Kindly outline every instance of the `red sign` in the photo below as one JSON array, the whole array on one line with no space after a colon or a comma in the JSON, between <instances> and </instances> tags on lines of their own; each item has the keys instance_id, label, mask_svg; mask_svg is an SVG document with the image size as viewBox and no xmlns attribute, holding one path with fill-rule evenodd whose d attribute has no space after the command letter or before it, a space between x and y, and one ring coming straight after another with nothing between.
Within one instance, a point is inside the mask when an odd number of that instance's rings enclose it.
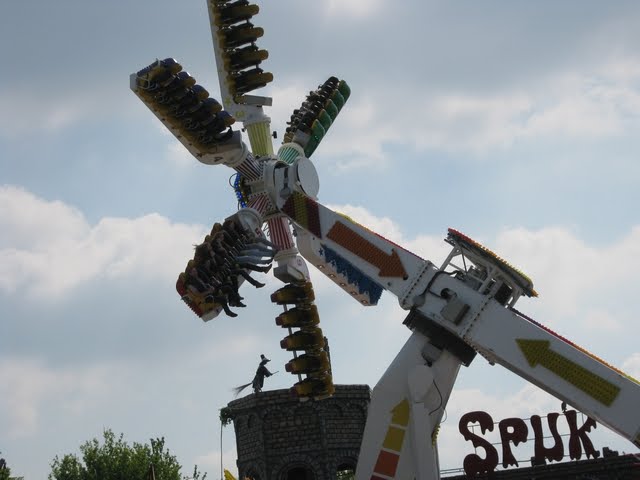
<instances>
[{"instance_id":1,"label":"red sign","mask_svg":"<svg viewBox=\"0 0 640 480\"><path fill-rule=\"evenodd\" d=\"M488 413L481 411L474 411L463 415L459 422L459 431L467 441L471 441L475 449L482 448L485 452L484 458L475 453L466 456L463 465L466 475L473 476L481 473L494 471L499 462L499 455L495 446L486 439L470 430L469 424L478 423L480 430L483 435L488 431L493 431L495 423ZM533 459L541 463L547 461L560 461L564 456L564 446L562 437L558 431L558 418L562 415L558 413L550 413L547 417L547 422L550 434L553 439L553 445L549 447L544 446L544 439L547 435L543 431L541 416L535 415L529 419L533 431L534 449L534 455ZM569 430L568 451L571 459L578 460L582 457L583 448L587 457L597 458L600 454L594 447L587 434L596 426L596 422L590 417L578 428L577 411L568 409L564 414ZM511 445L516 446L527 441L529 437L529 428L523 419L517 418L507 418L497 423L501 441L502 453L502 466L505 468L519 465L513 453Z\"/></svg>"}]
</instances>

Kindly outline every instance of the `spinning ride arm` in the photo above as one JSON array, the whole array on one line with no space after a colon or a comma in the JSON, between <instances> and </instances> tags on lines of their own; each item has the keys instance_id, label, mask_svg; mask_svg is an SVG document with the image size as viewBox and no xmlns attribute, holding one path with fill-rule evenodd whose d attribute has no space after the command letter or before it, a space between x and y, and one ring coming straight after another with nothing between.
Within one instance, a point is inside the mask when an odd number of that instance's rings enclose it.
<instances>
[{"instance_id":1,"label":"spinning ride arm","mask_svg":"<svg viewBox=\"0 0 640 480\"><path fill-rule=\"evenodd\" d=\"M247 1L207 0L222 102L209 97L208 92L173 59L159 60L130 76L131 89L199 162L211 165L225 165L237 171L234 187L241 210L224 222L233 221L245 229L239 244L217 243L215 228L196 249L194 257L179 276L176 288L181 297L199 317L206 321L216 317L223 310L230 316L237 316L228 306L243 306L238 289L245 279L258 287L263 285L251 278L246 269L265 271L266 267L256 265L257 257L250 257L246 268L241 261L247 246L262 238L262 224L266 223L271 241L278 251L271 259L278 263L273 274L287 285L272 296L273 301L283 306L285 312L276 319L277 324L288 329L289 335L282 341L282 347L294 352L294 359L286 369L299 377L293 389L301 398L320 398L334 393L325 337L317 325L319 320L307 266L296 248L287 218L277 207L267 188L285 168L292 166L298 176L314 170L297 157L311 156L350 94L347 84L332 77L310 94L300 108L294 112L285 137L286 142L274 157L269 117L264 114L263 107L272 105L271 98L249 94L254 90L265 86L273 80L273 75L260 69L260 65L268 56L268 52L257 47L255 41L265 33L249 21L260 9ZM239 120L248 134L251 152L242 140L240 132L230 127ZM305 194L316 195L319 185L317 181L309 183L307 175ZM295 291L307 292L303 295L290 297ZM299 359L295 351L304 352ZM291 327L300 328L294 334Z\"/></svg>"}]
</instances>

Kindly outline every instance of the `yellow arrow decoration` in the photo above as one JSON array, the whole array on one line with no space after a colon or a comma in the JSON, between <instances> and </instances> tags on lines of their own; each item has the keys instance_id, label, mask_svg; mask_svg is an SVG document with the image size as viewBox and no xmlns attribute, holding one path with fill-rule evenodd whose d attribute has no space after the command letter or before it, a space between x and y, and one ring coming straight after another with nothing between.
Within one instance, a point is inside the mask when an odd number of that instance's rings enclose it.
<instances>
[{"instance_id":1,"label":"yellow arrow decoration","mask_svg":"<svg viewBox=\"0 0 640 480\"><path fill-rule=\"evenodd\" d=\"M405 398L392 409L392 416L391 423L397 425L406 427L409 422L410 410L409 401Z\"/></svg>"},{"instance_id":2,"label":"yellow arrow decoration","mask_svg":"<svg viewBox=\"0 0 640 480\"><path fill-rule=\"evenodd\" d=\"M405 431L404 429L399 428L392 426L390 426L383 442L383 448L397 452L401 452L404 439Z\"/></svg>"},{"instance_id":3,"label":"yellow arrow decoration","mask_svg":"<svg viewBox=\"0 0 640 480\"><path fill-rule=\"evenodd\" d=\"M566 381L604 405L610 406L619 394L620 388L607 380L597 375L578 364L550 349L550 342L547 340L515 339L531 368L540 365Z\"/></svg>"}]
</instances>

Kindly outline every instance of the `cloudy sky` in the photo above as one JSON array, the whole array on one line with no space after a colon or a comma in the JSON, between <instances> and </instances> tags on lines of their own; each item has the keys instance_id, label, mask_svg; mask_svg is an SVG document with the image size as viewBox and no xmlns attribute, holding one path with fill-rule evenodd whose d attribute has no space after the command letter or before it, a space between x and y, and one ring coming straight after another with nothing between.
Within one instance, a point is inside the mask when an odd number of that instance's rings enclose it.
<instances>
[{"instance_id":1,"label":"cloudy sky","mask_svg":"<svg viewBox=\"0 0 640 480\"><path fill-rule=\"evenodd\" d=\"M0 1L0 50L4 64L0 78L0 450L15 473L34 480L46 477L53 456L77 451L79 444L110 428L139 443L161 435L188 471L195 462L216 479L221 449L228 468L234 469L235 450L233 432L227 427L221 447L218 410L231 400L230 388L251 380L260 352L272 358L273 370L282 370L290 355L278 348L284 334L272 321L280 311L268 301L278 284L273 277L262 291L244 287L247 306L236 319L221 317L205 325L182 304L173 289L176 276L210 225L236 211L227 168L203 166L192 158L128 88L128 75L158 58L173 56L215 97L218 91L205 0L82 1ZM308 91L333 74L348 81L352 97L313 157L322 180L319 199L438 264L448 251L443 240L448 226L457 228L494 249L532 277L541 298L518 303L520 309L635 376L640 376L637 274L640 269L640 49L640 5L636 2L482 2L347 0L258 2L262 10L254 22L267 32L258 45L271 51L265 66L276 78L262 93L273 96L272 125L282 136L286 119ZM330 341L335 383L375 383L410 333L401 323L405 314L388 293L377 308L362 308L314 271L321 324ZM443 468L459 467L472 448L456 431L461 414L483 408L496 419L557 411L560 402L479 357L458 379L440 439ZM595 444L635 453L635 446L600 427L593 437ZM289 388L295 377L282 372L267 381L268 388Z\"/></svg>"}]
</instances>

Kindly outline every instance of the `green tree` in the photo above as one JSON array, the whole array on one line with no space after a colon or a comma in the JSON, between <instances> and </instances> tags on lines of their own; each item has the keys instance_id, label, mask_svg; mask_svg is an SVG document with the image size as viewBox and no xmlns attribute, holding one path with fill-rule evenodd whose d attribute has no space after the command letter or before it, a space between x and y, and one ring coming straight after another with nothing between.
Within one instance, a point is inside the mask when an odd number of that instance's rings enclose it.
<instances>
[{"instance_id":1,"label":"green tree","mask_svg":"<svg viewBox=\"0 0 640 480\"><path fill-rule=\"evenodd\" d=\"M9 480L10 478L11 472L9 468L6 463L5 459L0 457L0 480Z\"/></svg>"},{"instance_id":2,"label":"green tree","mask_svg":"<svg viewBox=\"0 0 640 480\"><path fill-rule=\"evenodd\" d=\"M118 437L110 430L104 430L102 444L96 439L85 442L80 448L82 459L73 454L68 454L60 458L56 456L52 462L49 480L148 480L149 476L150 466L153 465L156 480L183 480L189 478L196 480L205 480L206 474L202 475L195 466L193 475L189 477L180 475L181 466L175 457L165 447L164 437L150 440L150 444L133 443L131 447L124 441L122 433Z\"/></svg>"}]
</instances>

